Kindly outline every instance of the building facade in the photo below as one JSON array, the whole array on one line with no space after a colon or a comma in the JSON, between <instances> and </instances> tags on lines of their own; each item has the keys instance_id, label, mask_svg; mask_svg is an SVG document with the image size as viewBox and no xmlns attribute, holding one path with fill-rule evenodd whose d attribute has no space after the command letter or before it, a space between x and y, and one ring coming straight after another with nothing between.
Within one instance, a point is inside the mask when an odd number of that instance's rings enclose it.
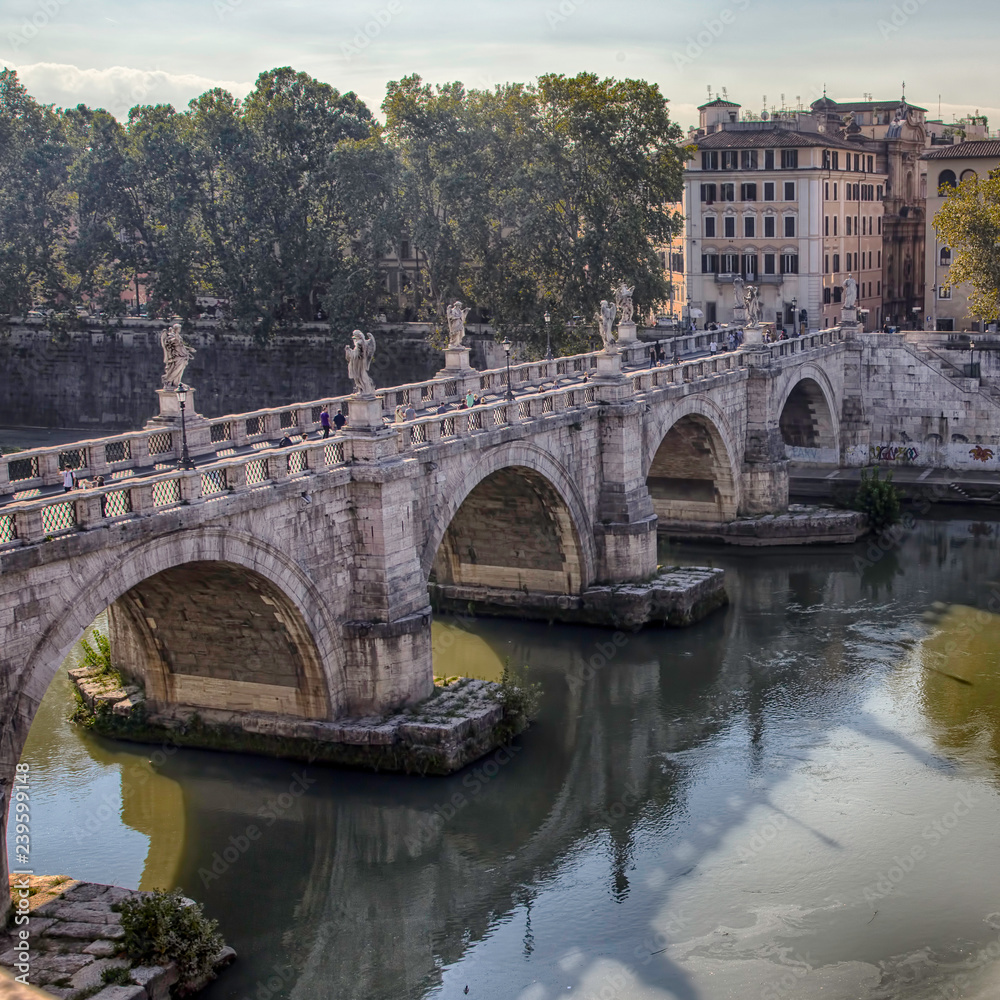
<instances>
[{"instance_id":1,"label":"building facade","mask_svg":"<svg viewBox=\"0 0 1000 1000\"><path fill-rule=\"evenodd\" d=\"M700 107L700 129L690 139L698 150L685 172L687 284L691 315L701 312L705 324L735 322L734 280L738 276L758 286L764 321L788 332L832 326L839 321L845 279L851 274L858 284L858 305L870 329L882 323L883 207L887 179L879 153L861 138L852 141L827 130L825 114L794 112L740 121L738 103L717 100Z\"/></svg>"},{"instance_id":2,"label":"building facade","mask_svg":"<svg viewBox=\"0 0 1000 1000\"><path fill-rule=\"evenodd\" d=\"M980 140L933 147L923 155L928 188L925 237L927 249L924 282L926 293L925 311L927 329L942 331L981 331L981 319L970 310L969 288L966 284L952 287L948 284L953 250L938 239L934 221L947 196L947 192L962 182L975 177L986 178L990 171L1000 167L1000 140Z\"/></svg>"}]
</instances>

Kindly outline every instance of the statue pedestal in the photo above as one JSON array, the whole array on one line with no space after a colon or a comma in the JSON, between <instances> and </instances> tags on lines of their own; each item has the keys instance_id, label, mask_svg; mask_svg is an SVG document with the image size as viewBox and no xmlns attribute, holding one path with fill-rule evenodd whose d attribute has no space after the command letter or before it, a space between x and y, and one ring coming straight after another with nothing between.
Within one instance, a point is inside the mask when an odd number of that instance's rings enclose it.
<instances>
[{"instance_id":1,"label":"statue pedestal","mask_svg":"<svg viewBox=\"0 0 1000 1000\"><path fill-rule=\"evenodd\" d=\"M734 307L734 315L733 324L740 328L745 328L748 322L748 316L746 308L741 306Z\"/></svg>"},{"instance_id":2,"label":"statue pedestal","mask_svg":"<svg viewBox=\"0 0 1000 1000\"><path fill-rule=\"evenodd\" d=\"M147 426L180 423L180 404L175 389L161 389L156 391L159 402L159 413L147 422ZM199 421L205 419L195 410L195 390L187 387L185 405L185 421Z\"/></svg>"},{"instance_id":3,"label":"statue pedestal","mask_svg":"<svg viewBox=\"0 0 1000 1000\"><path fill-rule=\"evenodd\" d=\"M382 401L374 396L353 396L348 398L348 416L345 431L351 432L380 431L385 427L382 417Z\"/></svg>"},{"instance_id":4,"label":"statue pedestal","mask_svg":"<svg viewBox=\"0 0 1000 1000\"><path fill-rule=\"evenodd\" d=\"M841 321L841 325L846 326L854 326L858 324L857 307L846 307L842 310Z\"/></svg>"},{"instance_id":5,"label":"statue pedestal","mask_svg":"<svg viewBox=\"0 0 1000 1000\"><path fill-rule=\"evenodd\" d=\"M764 343L763 338L764 329L758 325L744 328L743 348L748 348L757 345L761 345Z\"/></svg>"},{"instance_id":6,"label":"statue pedestal","mask_svg":"<svg viewBox=\"0 0 1000 1000\"><path fill-rule=\"evenodd\" d=\"M468 374L473 371L470 361L470 348L460 347L454 348L450 347L445 349L445 365L439 374L454 377Z\"/></svg>"},{"instance_id":7,"label":"statue pedestal","mask_svg":"<svg viewBox=\"0 0 1000 1000\"><path fill-rule=\"evenodd\" d=\"M622 369L622 357L620 353L603 353L597 354L597 373L594 380L607 382L612 381L617 382L623 380Z\"/></svg>"},{"instance_id":8,"label":"statue pedestal","mask_svg":"<svg viewBox=\"0 0 1000 1000\"><path fill-rule=\"evenodd\" d=\"M634 344L638 341L635 323L630 322L628 323L620 323L618 326L618 341L619 345L628 346Z\"/></svg>"}]
</instances>

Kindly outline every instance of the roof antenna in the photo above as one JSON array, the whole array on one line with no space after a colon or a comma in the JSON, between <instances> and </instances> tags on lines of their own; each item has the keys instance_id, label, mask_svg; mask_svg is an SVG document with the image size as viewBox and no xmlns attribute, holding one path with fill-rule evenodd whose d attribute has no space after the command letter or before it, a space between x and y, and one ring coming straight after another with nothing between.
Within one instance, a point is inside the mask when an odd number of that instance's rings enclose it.
<instances>
[{"instance_id":1,"label":"roof antenna","mask_svg":"<svg viewBox=\"0 0 1000 1000\"><path fill-rule=\"evenodd\" d=\"M728 101L728 91L726 87L723 87L722 90L723 99Z\"/></svg>"}]
</instances>

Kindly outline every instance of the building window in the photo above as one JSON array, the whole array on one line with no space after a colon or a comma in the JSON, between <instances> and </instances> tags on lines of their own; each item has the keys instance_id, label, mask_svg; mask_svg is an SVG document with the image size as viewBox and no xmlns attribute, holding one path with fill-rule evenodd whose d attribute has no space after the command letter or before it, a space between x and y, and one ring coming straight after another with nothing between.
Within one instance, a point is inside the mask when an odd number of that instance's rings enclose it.
<instances>
[{"instance_id":1,"label":"building window","mask_svg":"<svg viewBox=\"0 0 1000 1000\"><path fill-rule=\"evenodd\" d=\"M758 169L758 150L743 150L741 153L741 168L744 170L754 170Z\"/></svg>"},{"instance_id":2,"label":"building window","mask_svg":"<svg viewBox=\"0 0 1000 1000\"><path fill-rule=\"evenodd\" d=\"M850 216L846 216L846 228L845 235L850 236L852 235L852 220Z\"/></svg>"},{"instance_id":3,"label":"building window","mask_svg":"<svg viewBox=\"0 0 1000 1000\"><path fill-rule=\"evenodd\" d=\"M713 204L716 200L717 192L717 188L715 184L701 184L701 201L706 204Z\"/></svg>"},{"instance_id":4,"label":"building window","mask_svg":"<svg viewBox=\"0 0 1000 1000\"><path fill-rule=\"evenodd\" d=\"M833 219L833 235L836 236L838 235L838 217L834 216Z\"/></svg>"},{"instance_id":5,"label":"building window","mask_svg":"<svg viewBox=\"0 0 1000 1000\"><path fill-rule=\"evenodd\" d=\"M881 297L881 282L880 280L876 282L877 289L876 294Z\"/></svg>"},{"instance_id":6,"label":"building window","mask_svg":"<svg viewBox=\"0 0 1000 1000\"><path fill-rule=\"evenodd\" d=\"M671 254L671 270L682 274L684 270L684 253L676 251Z\"/></svg>"},{"instance_id":7,"label":"building window","mask_svg":"<svg viewBox=\"0 0 1000 1000\"><path fill-rule=\"evenodd\" d=\"M822 164L824 169L830 169L831 165L831 150L824 150L822 156Z\"/></svg>"},{"instance_id":8,"label":"building window","mask_svg":"<svg viewBox=\"0 0 1000 1000\"><path fill-rule=\"evenodd\" d=\"M745 278L749 280L755 279L758 273L758 256L754 253L743 254L742 261L742 273Z\"/></svg>"},{"instance_id":9,"label":"building window","mask_svg":"<svg viewBox=\"0 0 1000 1000\"><path fill-rule=\"evenodd\" d=\"M882 235L882 217L877 217L877 227L878 235Z\"/></svg>"},{"instance_id":10,"label":"building window","mask_svg":"<svg viewBox=\"0 0 1000 1000\"><path fill-rule=\"evenodd\" d=\"M732 150L722 151L721 166L721 170L734 170L738 169L738 151Z\"/></svg>"},{"instance_id":11,"label":"building window","mask_svg":"<svg viewBox=\"0 0 1000 1000\"><path fill-rule=\"evenodd\" d=\"M781 152L781 165L782 169L794 169L798 167L798 149L783 149Z\"/></svg>"},{"instance_id":12,"label":"building window","mask_svg":"<svg viewBox=\"0 0 1000 1000\"><path fill-rule=\"evenodd\" d=\"M784 201L788 202L795 201L795 182L787 181L784 184Z\"/></svg>"},{"instance_id":13,"label":"building window","mask_svg":"<svg viewBox=\"0 0 1000 1000\"><path fill-rule=\"evenodd\" d=\"M724 236L727 238L735 238L735 227L736 221L734 216L726 216L724 219Z\"/></svg>"},{"instance_id":14,"label":"building window","mask_svg":"<svg viewBox=\"0 0 1000 1000\"><path fill-rule=\"evenodd\" d=\"M410 259L410 244L408 240L401 240L400 249L400 259L403 260Z\"/></svg>"},{"instance_id":15,"label":"building window","mask_svg":"<svg viewBox=\"0 0 1000 1000\"><path fill-rule=\"evenodd\" d=\"M830 217L826 216L824 220L824 235L829 237L830 233Z\"/></svg>"},{"instance_id":16,"label":"building window","mask_svg":"<svg viewBox=\"0 0 1000 1000\"><path fill-rule=\"evenodd\" d=\"M797 253L783 253L781 256L781 274L799 274L799 259Z\"/></svg>"},{"instance_id":17,"label":"building window","mask_svg":"<svg viewBox=\"0 0 1000 1000\"><path fill-rule=\"evenodd\" d=\"M784 236L787 238L796 236L796 220L794 216L784 216Z\"/></svg>"},{"instance_id":18,"label":"building window","mask_svg":"<svg viewBox=\"0 0 1000 1000\"><path fill-rule=\"evenodd\" d=\"M735 202L735 183L724 183L719 186L719 196L721 201L726 202Z\"/></svg>"},{"instance_id":19,"label":"building window","mask_svg":"<svg viewBox=\"0 0 1000 1000\"><path fill-rule=\"evenodd\" d=\"M860 163L861 159L860 154L854 153L854 172L861 172L861 167Z\"/></svg>"},{"instance_id":20,"label":"building window","mask_svg":"<svg viewBox=\"0 0 1000 1000\"><path fill-rule=\"evenodd\" d=\"M884 197L883 186L878 184L877 189L877 196L876 201L883 201Z\"/></svg>"},{"instance_id":21,"label":"building window","mask_svg":"<svg viewBox=\"0 0 1000 1000\"><path fill-rule=\"evenodd\" d=\"M702 153L702 170L717 170L719 163L717 151L707 151Z\"/></svg>"},{"instance_id":22,"label":"building window","mask_svg":"<svg viewBox=\"0 0 1000 1000\"><path fill-rule=\"evenodd\" d=\"M764 253L764 275L775 275L775 253Z\"/></svg>"},{"instance_id":23,"label":"building window","mask_svg":"<svg viewBox=\"0 0 1000 1000\"><path fill-rule=\"evenodd\" d=\"M775 201L775 182L765 182L763 186L763 201Z\"/></svg>"},{"instance_id":24,"label":"building window","mask_svg":"<svg viewBox=\"0 0 1000 1000\"><path fill-rule=\"evenodd\" d=\"M941 188L955 188L957 185L957 179L955 173L951 170L944 170L939 174L938 181L939 192Z\"/></svg>"},{"instance_id":25,"label":"building window","mask_svg":"<svg viewBox=\"0 0 1000 1000\"><path fill-rule=\"evenodd\" d=\"M834 182L833 187L833 200L836 201L838 200L838 182Z\"/></svg>"},{"instance_id":26,"label":"building window","mask_svg":"<svg viewBox=\"0 0 1000 1000\"><path fill-rule=\"evenodd\" d=\"M833 274L838 274L840 271L840 253L833 253Z\"/></svg>"},{"instance_id":27,"label":"building window","mask_svg":"<svg viewBox=\"0 0 1000 1000\"><path fill-rule=\"evenodd\" d=\"M713 253L707 253L702 255L702 274L715 274L719 273L719 258L717 254Z\"/></svg>"},{"instance_id":28,"label":"building window","mask_svg":"<svg viewBox=\"0 0 1000 1000\"><path fill-rule=\"evenodd\" d=\"M773 170L775 167L775 157L773 148L765 151L764 158L764 170Z\"/></svg>"},{"instance_id":29,"label":"building window","mask_svg":"<svg viewBox=\"0 0 1000 1000\"><path fill-rule=\"evenodd\" d=\"M831 304L832 299L832 295L831 290L828 286L823 289L823 304Z\"/></svg>"},{"instance_id":30,"label":"building window","mask_svg":"<svg viewBox=\"0 0 1000 1000\"><path fill-rule=\"evenodd\" d=\"M938 290L938 299L951 299L951 287L941 286Z\"/></svg>"},{"instance_id":31,"label":"building window","mask_svg":"<svg viewBox=\"0 0 1000 1000\"><path fill-rule=\"evenodd\" d=\"M764 238L774 238L776 234L775 216L769 215L764 217Z\"/></svg>"},{"instance_id":32,"label":"building window","mask_svg":"<svg viewBox=\"0 0 1000 1000\"><path fill-rule=\"evenodd\" d=\"M754 238L756 234L755 229L755 217L751 215L744 216L744 238Z\"/></svg>"},{"instance_id":33,"label":"building window","mask_svg":"<svg viewBox=\"0 0 1000 1000\"><path fill-rule=\"evenodd\" d=\"M950 266L952 257L950 248L944 246L940 251L940 265L944 267Z\"/></svg>"},{"instance_id":34,"label":"building window","mask_svg":"<svg viewBox=\"0 0 1000 1000\"><path fill-rule=\"evenodd\" d=\"M873 157L869 155L867 158L867 172L872 174L873 170Z\"/></svg>"},{"instance_id":35,"label":"building window","mask_svg":"<svg viewBox=\"0 0 1000 1000\"><path fill-rule=\"evenodd\" d=\"M842 300L842 290L841 286L835 286L833 289L833 303L840 303Z\"/></svg>"},{"instance_id":36,"label":"building window","mask_svg":"<svg viewBox=\"0 0 1000 1000\"><path fill-rule=\"evenodd\" d=\"M757 183L741 183L741 201L757 201Z\"/></svg>"},{"instance_id":37,"label":"building window","mask_svg":"<svg viewBox=\"0 0 1000 1000\"><path fill-rule=\"evenodd\" d=\"M832 154L832 170L839 170L839 152L835 151ZM836 192L833 197L836 199ZM836 184L835 186L835 193L836 191Z\"/></svg>"},{"instance_id":38,"label":"building window","mask_svg":"<svg viewBox=\"0 0 1000 1000\"><path fill-rule=\"evenodd\" d=\"M713 216L706 216L704 220L704 236L707 238L716 238L716 218Z\"/></svg>"},{"instance_id":39,"label":"building window","mask_svg":"<svg viewBox=\"0 0 1000 1000\"><path fill-rule=\"evenodd\" d=\"M739 255L734 253L729 253L721 255L721 273L728 274L733 274L738 273L739 267Z\"/></svg>"},{"instance_id":40,"label":"building window","mask_svg":"<svg viewBox=\"0 0 1000 1000\"><path fill-rule=\"evenodd\" d=\"M828 253L824 257L824 273L829 275L830 271L830 257Z\"/></svg>"}]
</instances>

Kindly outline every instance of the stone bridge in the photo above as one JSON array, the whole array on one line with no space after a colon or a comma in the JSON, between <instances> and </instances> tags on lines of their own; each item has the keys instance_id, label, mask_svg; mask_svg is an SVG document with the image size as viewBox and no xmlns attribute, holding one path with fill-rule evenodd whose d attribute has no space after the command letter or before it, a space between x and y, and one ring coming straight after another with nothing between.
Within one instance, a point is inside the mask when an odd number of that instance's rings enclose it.
<instances>
[{"instance_id":1,"label":"stone bridge","mask_svg":"<svg viewBox=\"0 0 1000 1000\"><path fill-rule=\"evenodd\" d=\"M4 724L0 774L7 789L31 721L58 667L98 614L107 609L116 656L143 682L152 708L181 706L215 718L249 711L315 721L377 713L424 698L432 691L430 588L456 586L573 597L594 586L642 580L655 573L657 521L725 521L787 507L787 454L834 463L841 452L839 421L844 396L844 333L830 330L771 345L645 369L645 347L626 348L615 358L594 354L516 365L506 371L447 371L432 381L380 391L377 400L335 399L209 420L193 415L184 426L195 468L179 469L183 438L177 421L161 418L139 432L0 458L0 687ZM346 428L325 440L317 433L323 403L350 411ZM65 468L87 477L104 476L105 486L60 493ZM417 418L390 422L394 408L411 404ZM469 409L458 407L470 389L488 400Z\"/></svg>"}]
</instances>

